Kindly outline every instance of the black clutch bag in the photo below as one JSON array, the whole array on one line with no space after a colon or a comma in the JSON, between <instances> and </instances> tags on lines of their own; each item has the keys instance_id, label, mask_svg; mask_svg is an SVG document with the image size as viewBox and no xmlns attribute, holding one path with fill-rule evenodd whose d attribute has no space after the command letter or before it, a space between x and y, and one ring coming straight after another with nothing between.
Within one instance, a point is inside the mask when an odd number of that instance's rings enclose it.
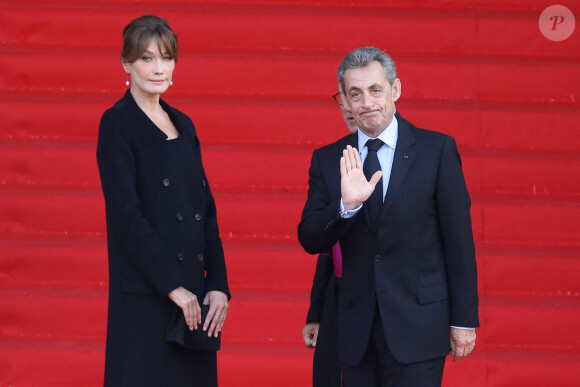
<instances>
[{"instance_id":1,"label":"black clutch bag","mask_svg":"<svg viewBox=\"0 0 580 387\"><path fill-rule=\"evenodd\" d=\"M219 332L217 338L214 336L208 337L207 332L202 329L203 325L209 310L210 305L200 305L201 309L202 319L201 317L202 324L198 325L198 328L192 331L188 327L185 322L185 318L182 309L175 305L168 324L166 332L166 341L176 343L186 348L190 349L210 351L216 351L220 349L221 345L221 332Z\"/></svg>"}]
</instances>

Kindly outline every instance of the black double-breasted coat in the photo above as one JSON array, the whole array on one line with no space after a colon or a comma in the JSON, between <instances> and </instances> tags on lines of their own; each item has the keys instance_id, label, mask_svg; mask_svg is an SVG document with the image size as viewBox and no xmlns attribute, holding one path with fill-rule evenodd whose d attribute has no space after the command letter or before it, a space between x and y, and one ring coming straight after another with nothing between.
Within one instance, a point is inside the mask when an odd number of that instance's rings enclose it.
<instances>
[{"instance_id":1,"label":"black double-breasted coat","mask_svg":"<svg viewBox=\"0 0 580 387\"><path fill-rule=\"evenodd\" d=\"M125 96L103 114L100 125L97 152L97 158L106 207L107 236L109 261L109 301L106 354L105 385L133 386L158 385L184 386L213 385L215 377L215 353L197 353L165 342L164 336L170 312L174 304L166 295L181 285L195 294L200 302L208 291L217 290L230 296L227 279L223 248L219 235L215 203L202 164L200 146L193 123L187 116L161 100L161 104L180 134L178 139L167 141L166 135L145 115L127 90ZM198 367L208 369L206 381ZM182 152L177 158L174 151Z\"/></svg>"}]
</instances>

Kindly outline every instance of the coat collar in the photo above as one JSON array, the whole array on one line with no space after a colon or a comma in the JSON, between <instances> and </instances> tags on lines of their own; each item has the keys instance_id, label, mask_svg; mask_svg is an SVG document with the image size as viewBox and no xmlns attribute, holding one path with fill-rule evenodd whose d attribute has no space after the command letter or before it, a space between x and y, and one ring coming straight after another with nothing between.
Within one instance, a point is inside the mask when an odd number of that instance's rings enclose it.
<instances>
[{"instance_id":1,"label":"coat collar","mask_svg":"<svg viewBox=\"0 0 580 387\"><path fill-rule=\"evenodd\" d=\"M166 141L167 136L154 124L138 105L131 94L129 88L120 102L124 103L129 110L131 117L138 125L146 135L160 141ZM184 135L183 125L174 111L174 109L162 99L160 99L159 103L168 114L172 122L176 127L181 136Z\"/></svg>"}]
</instances>

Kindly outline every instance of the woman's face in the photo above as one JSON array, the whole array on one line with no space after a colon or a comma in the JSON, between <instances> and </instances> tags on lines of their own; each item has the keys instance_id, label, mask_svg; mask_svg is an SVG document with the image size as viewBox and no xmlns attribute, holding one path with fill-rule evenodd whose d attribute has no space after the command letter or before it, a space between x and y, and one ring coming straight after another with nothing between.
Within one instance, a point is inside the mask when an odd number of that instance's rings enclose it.
<instances>
[{"instance_id":1,"label":"woman's face","mask_svg":"<svg viewBox=\"0 0 580 387\"><path fill-rule=\"evenodd\" d=\"M130 74L131 82L131 93L143 95L158 95L164 93L170 85L175 65L175 60L169 56L167 52L163 52L154 38L149 43L148 47L141 57L132 63L124 63L125 71Z\"/></svg>"}]
</instances>

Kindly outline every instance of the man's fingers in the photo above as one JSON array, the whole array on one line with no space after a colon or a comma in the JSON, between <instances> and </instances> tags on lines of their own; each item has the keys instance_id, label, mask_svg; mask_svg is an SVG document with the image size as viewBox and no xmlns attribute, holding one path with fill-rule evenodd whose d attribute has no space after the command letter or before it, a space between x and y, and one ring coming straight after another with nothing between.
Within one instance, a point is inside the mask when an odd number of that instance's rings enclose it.
<instances>
[{"instance_id":1,"label":"man's fingers","mask_svg":"<svg viewBox=\"0 0 580 387\"><path fill-rule=\"evenodd\" d=\"M381 179L382 175L382 171L378 171L374 173L369 182L372 185L376 186L380 179Z\"/></svg>"},{"instance_id":2,"label":"man's fingers","mask_svg":"<svg viewBox=\"0 0 580 387\"><path fill-rule=\"evenodd\" d=\"M456 345L453 339L450 340L451 353L454 357L455 356L456 350Z\"/></svg>"},{"instance_id":3,"label":"man's fingers","mask_svg":"<svg viewBox=\"0 0 580 387\"><path fill-rule=\"evenodd\" d=\"M355 161L356 168L361 169L362 169L362 162L359 154L357 150L358 149L353 148L354 157Z\"/></svg>"},{"instance_id":4,"label":"man's fingers","mask_svg":"<svg viewBox=\"0 0 580 387\"><path fill-rule=\"evenodd\" d=\"M346 160L344 156L340 158L340 169L341 177L346 175L347 173L346 164Z\"/></svg>"},{"instance_id":5,"label":"man's fingers","mask_svg":"<svg viewBox=\"0 0 580 387\"><path fill-rule=\"evenodd\" d=\"M348 144L347 149L348 155L352 169L357 168L361 169L360 168L360 157L357 164L357 161L358 153L356 149L349 145Z\"/></svg>"},{"instance_id":6,"label":"man's fingers","mask_svg":"<svg viewBox=\"0 0 580 387\"><path fill-rule=\"evenodd\" d=\"M343 157L345 161L346 173L350 172L351 171L353 167L351 161L350 155L349 154L348 149L345 149L343 152Z\"/></svg>"},{"instance_id":7,"label":"man's fingers","mask_svg":"<svg viewBox=\"0 0 580 387\"><path fill-rule=\"evenodd\" d=\"M308 348L311 348L312 346L312 340L313 336L312 332L307 329L307 327L306 327L302 330L301 334L305 344Z\"/></svg>"},{"instance_id":8,"label":"man's fingers","mask_svg":"<svg viewBox=\"0 0 580 387\"><path fill-rule=\"evenodd\" d=\"M317 340L318 334L319 331L317 330L316 329L313 335L311 345L313 346L311 347L316 347Z\"/></svg>"},{"instance_id":9,"label":"man's fingers","mask_svg":"<svg viewBox=\"0 0 580 387\"><path fill-rule=\"evenodd\" d=\"M466 347L461 345L457 345L459 346L456 346L456 350L454 355L454 361L456 362L460 360L467 355L466 351Z\"/></svg>"}]
</instances>

